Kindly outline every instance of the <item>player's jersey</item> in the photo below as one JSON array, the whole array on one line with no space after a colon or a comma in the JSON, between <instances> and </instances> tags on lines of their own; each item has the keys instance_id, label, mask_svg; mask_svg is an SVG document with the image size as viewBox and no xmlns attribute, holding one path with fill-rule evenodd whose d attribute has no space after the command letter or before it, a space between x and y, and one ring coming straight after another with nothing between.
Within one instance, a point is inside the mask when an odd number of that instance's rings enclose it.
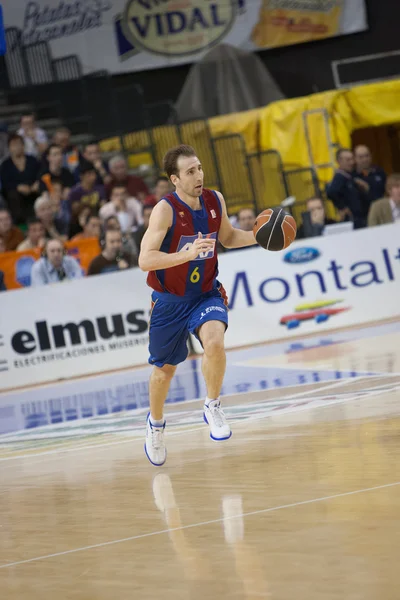
<instances>
[{"instance_id":1,"label":"player's jersey","mask_svg":"<svg viewBox=\"0 0 400 600\"><path fill-rule=\"evenodd\" d=\"M193 211L187 204L180 200L176 193L169 194L162 199L169 203L173 211L173 222L164 239L160 248L161 252L169 253L184 252L190 248L200 232L206 237L215 239L217 243L222 214L221 204L216 192L208 189L204 189L200 199L202 209ZM217 281L218 269L217 251L216 244L210 252L201 254L194 260L175 267L149 272L147 284L157 292L168 293L184 298L193 298L216 289L219 285Z\"/></svg>"}]
</instances>

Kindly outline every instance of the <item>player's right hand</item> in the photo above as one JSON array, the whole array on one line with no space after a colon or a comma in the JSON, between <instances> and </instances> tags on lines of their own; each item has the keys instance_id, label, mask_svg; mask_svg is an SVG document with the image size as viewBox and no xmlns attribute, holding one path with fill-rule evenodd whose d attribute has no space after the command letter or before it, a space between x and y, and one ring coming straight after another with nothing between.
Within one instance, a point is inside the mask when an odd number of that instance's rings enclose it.
<instances>
[{"instance_id":1,"label":"player's right hand","mask_svg":"<svg viewBox=\"0 0 400 600\"><path fill-rule=\"evenodd\" d=\"M188 256L189 260L194 260L201 254L210 252L214 248L215 244L215 240L208 238L203 238L202 233L198 232L198 238L194 242L191 247L188 251Z\"/></svg>"}]
</instances>

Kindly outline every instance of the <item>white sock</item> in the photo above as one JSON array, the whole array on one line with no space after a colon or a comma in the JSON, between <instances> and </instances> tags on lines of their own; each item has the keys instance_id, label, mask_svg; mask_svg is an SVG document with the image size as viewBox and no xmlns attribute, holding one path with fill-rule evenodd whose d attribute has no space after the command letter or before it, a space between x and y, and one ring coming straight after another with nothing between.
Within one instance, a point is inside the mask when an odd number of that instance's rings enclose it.
<instances>
[{"instance_id":1,"label":"white sock","mask_svg":"<svg viewBox=\"0 0 400 600\"><path fill-rule=\"evenodd\" d=\"M163 426L165 421L164 418L160 420L155 420L150 414L150 422L153 427L161 427Z\"/></svg>"},{"instance_id":2,"label":"white sock","mask_svg":"<svg viewBox=\"0 0 400 600\"><path fill-rule=\"evenodd\" d=\"M219 402L220 400L220 398L219 397L215 399L211 399L207 396L205 401L205 405L208 406L210 405L208 404L215 402Z\"/></svg>"}]
</instances>

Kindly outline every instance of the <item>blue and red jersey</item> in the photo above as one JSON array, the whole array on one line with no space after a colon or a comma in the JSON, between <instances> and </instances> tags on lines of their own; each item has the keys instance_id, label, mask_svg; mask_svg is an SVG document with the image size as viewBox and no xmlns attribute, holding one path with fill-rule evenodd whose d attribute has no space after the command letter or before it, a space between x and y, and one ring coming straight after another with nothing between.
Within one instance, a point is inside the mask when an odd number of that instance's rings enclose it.
<instances>
[{"instance_id":1,"label":"blue and red jersey","mask_svg":"<svg viewBox=\"0 0 400 600\"><path fill-rule=\"evenodd\" d=\"M221 223L222 211L221 203L216 192L208 189L204 189L200 198L201 209L193 210L174 193L167 195L162 199L169 203L173 212L173 222L164 239L160 248L161 252L169 253L184 252L188 250L194 242L200 232L206 237L218 240L218 234ZM218 269L217 250L216 245L210 252L200 254L196 259L175 267L149 272L147 280L148 285L157 292L168 293L189 299L217 289L219 285L217 281Z\"/></svg>"}]
</instances>

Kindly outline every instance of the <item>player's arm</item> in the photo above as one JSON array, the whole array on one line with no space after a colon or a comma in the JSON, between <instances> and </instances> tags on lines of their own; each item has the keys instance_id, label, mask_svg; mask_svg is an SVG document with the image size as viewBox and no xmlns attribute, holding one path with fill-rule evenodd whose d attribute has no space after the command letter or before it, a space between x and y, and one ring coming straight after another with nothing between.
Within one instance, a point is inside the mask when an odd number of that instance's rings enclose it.
<instances>
[{"instance_id":1,"label":"player's arm","mask_svg":"<svg viewBox=\"0 0 400 600\"><path fill-rule=\"evenodd\" d=\"M173 217L172 207L166 201L160 201L154 208L151 214L148 228L141 242L141 249L139 259L139 267L144 271L149 271L160 270L178 266L195 259L202 252L209 252L211 248L215 245L215 240L204 238L199 233L199 236L188 250L170 254L159 251L162 243L169 229L172 225Z\"/></svg>"},{"instance_id":2,"label":"player's arm","mask_svg":"<svg viewBox=\"0 0 400 600\"><path fill-rule=\"evenodd\" d=\"M224 198L220 192L216 192L220 200L222 209L222 214L221 223L218 236L221 243L225 248L239 248L254 245L257 243L252 231L249 232L234 228L228 217Z\"/></svg>"}]
</instances>

